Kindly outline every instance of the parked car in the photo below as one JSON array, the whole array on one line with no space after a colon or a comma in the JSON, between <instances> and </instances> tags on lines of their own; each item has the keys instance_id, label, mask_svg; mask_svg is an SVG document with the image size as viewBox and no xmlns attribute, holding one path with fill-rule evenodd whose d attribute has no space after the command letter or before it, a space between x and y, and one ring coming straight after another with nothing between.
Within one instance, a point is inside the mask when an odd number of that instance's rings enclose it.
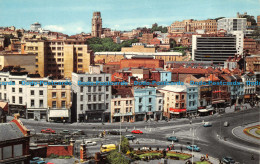
<instances>
[{"instance_id":1,"label":"parked car","mask_svg":"<svg viewBox=\"0 0 260 164\"><path fill-rule=\"evenodd\" d=\"M43 129L42 128L41 133L54 134L56 133L56 131L49 128L45 129Z\"/></svg>"},{"instance_id":2,"label":"parked car","mask_svg":"<svg viewBox=\"0 0 260 164\"><path fill-rule=\"evenodd\" d=\"M97 143L93 141L87 140L85 142L86 146L93 146L97 145Z\"/></svg>"},{"instance_id":3,"label":"parked car","mask_svg":"<svg viewBox=\"0 0 260 164\"><path fill-rule=\"evenodd\" d=\"M126 135L125 137L129 140L134 140L136 137L133 135Z\"/></svg>"},{"instance_id":4,"label":"parked car","mask_svg":"<svg viewBox=\"0 0 260 164\"><path fill-rule=\"evenodd\" d=\"M193 151L191 150L195 151L198 151L199 153L200 149L197 145L190 145L186 147L188 150Z\"/></svg>"},{"instance_id":5,"label":"parked car","mask_svg":"<svg viewBox=\"0 0 260 164\"><path fill-rule=\"evenodd\" d=\"M131 132L131 133L136 134L142 134L144 133L140 130L134 130L132 131Z\"/></svg>"},{"instance_id":6,"label":"parked car","mask_svg":"<svg viewBox=\"0 0 260 164\"><path fill-rule=\"evenodd\" d=\"M211 127L212 125L212 123L210 122L206 122L202 125L205 127Z\"/></svg>"},{"instance_id":7,"label":"parked car","mask_svg":"<svg viewBox=\"0 0 260 164\"><path fill-rule=\"evenodd\" d=\"M107 145L102 145L100 149L100 152L103 153L109 152L116 149L116 145L114 144L109 144Z\"/></svg>"},{"instance_id":8,"label":"parked car","mask_svg":"<svg viewBox=\"0 0 260 164\"><path fill-rule=\"evenodd\" d=\"M85 132L81 130L76 130L78 131L75 131L71 134L74 135L85 135Z\"/></svg>"},{"instance_id":9,"label":"parked car","mask_svg":"<svg viewBox=\"0 0 260 164\"><path fill-rule=\"evenodd\" d=\"M166 139L169 141L171 141L178 142L178 138L175 136L171 136Z\"/></svg>"},{"instance_id":10,"label":"parked car","mask_svg":"<svg viewBox=\"0 0 260 164\"><path fill-rule=\"evenodd\" d=\"M60 134L65 135L70 135L70 134L69 130L64 130L60 132Z\"/></svg>"},{"instance_id":11,"label":"parked car","mask_svg":"<svg viewBox=\"0 0 260 164\"><path fill-rule=\"evenodd\" d=\"M30 164L46 164L46 163L45 160L44 162L42 158L38 157L34 157L31 161L30 159Z\"/></svg>"},{"instance_id":12,"label":"parked car","mask_svg":"<svg viewBox=\"0 0 260 164\"><path fill-rule=\"evenodd\" d=\"M109 133L107 134L116 135L120 135L120 131L116 130L112 130L107 132Z\"/></svg>"},{"instance_id":13,"label":"parked car","mask_svg":"<svg viewBox=\"0 0 260 164\"><path fill-rule=\"evenodd\" d=\"M224 123L224 127L228 127L229 126L229 122L225 121Z\"/></svg>"},{"instance_id":14,"label":"parked car","mask_svg":"<svg viewBox=\"0 0 260 164\"><path fill-rule=\"evenodd\" d=\"M235 162L233 158L231 157L223 157L223 159L222 159L225 164L234 164Z\"/></svg>"}]
</instances>

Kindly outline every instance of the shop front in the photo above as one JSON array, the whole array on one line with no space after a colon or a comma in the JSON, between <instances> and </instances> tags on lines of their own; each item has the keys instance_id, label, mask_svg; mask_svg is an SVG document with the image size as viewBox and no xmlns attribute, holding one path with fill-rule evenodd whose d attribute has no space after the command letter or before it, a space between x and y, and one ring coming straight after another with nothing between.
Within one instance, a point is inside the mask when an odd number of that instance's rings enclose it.
<instances>
[{"instance_id":1,"label":"shop front","mask_svg":"<svg viewBox=\"0 0 260 164\"><path fill-rule=\"evenodd\" d=\"M169 111L170 109L169 113L170 111L170 118L179 118L187 116L186 115L186 113L187 109L180 109L170 108Z\"/></svg>"}]
</instances>

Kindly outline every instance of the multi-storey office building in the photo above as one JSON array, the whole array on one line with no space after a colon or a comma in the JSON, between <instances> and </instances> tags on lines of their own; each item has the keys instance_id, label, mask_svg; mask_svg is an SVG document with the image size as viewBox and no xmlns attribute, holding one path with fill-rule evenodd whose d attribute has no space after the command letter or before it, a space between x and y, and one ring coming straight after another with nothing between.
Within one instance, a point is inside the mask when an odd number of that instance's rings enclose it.
<instances>
[{"instance_id":1,"label":"multi-storey office building","mask_svg":"<svg viewBox=\"0 0 260 164\"><path fill-rule=\"evenodd\" d=\"M242 31L244 33L246 32L246 28L247 20L246 18L221 18L223 19L219 19L217 23L217 29L220 30L226 30L228 34L233 34L234 31Z\"/></svg>"},{"instance_id":2,"label":"multi-storey office building","mask_svg":"<svg viewBox=\"0 0 260 164\"><path fill-rule=\"evenodd\" d=\"M81 73L83 74L77 73L72 73L72 110L71 114L72 118L76 118L76 120L71 120L73 121L84 122L108 122L110 119L111 96L111 85L103 85L97 82L110 82L111 80L111 74L100 73L100 70L99 72ZM77 83L80 82L78 81L85 82L86 85L81 85ZM87 85L88 82L90 85ZM92 82L93 84L92 86L91 84Z\"/></svg>"},{"instance_id":3,"label":"multi-storey office building","mask_svg":"<svg viewBox=\"0 0 260 164\"><path fill-rule=\"evenodd\" d=\"M71 72L88 72L88 69L91 63L93 63L92 51L88 50L88 45L86 45L84 40L66 39L68 40L37 40L31 39L29 40L25 40L25 46L24 48L26 53L31 53L36 54L35 64L36 70L41 76L41 77L45 77L50 75L54 76L58 78L71 78Z\"/></svg>"},{"instance_id":4,"label":"multi-storey office building","mask_svg":"<svg viewBox=\"0 0 260 164\"><path fill-rule=\"evenodd\" d=\"M253 101L251 101L255 99L256 87L257 86L256 83L256 75L254 73L250 72L248 73L247 73L243 75L242 74L242 78L244 86L244 102L248 102L253 103Z\"/></svg>"},{"instance_id":5,"label":"multi-storey office building","mask_svg":"<svg viewBox=\"0 0 260 164\"><path fill-rule=\"evenodd\" d=\"M233 36L211 36L193 35L192 38L192 59L196 61L213 61L213 64L219 64L224 65L224 62L230 57L234 57L236 53L241 53L241 47L243 50L243 45L238 44L237 37L232 35Z\"/></svg>"}]
</instances>

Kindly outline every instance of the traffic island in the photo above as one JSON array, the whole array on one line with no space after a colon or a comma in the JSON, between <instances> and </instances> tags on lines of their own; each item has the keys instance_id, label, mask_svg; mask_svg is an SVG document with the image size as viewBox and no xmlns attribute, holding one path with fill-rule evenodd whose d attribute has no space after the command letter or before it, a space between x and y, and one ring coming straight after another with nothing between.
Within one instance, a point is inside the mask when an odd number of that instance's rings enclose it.
<instances>
[{"instance_id":1,"label":"traffic island","mask_svg":"<svg viewBox=\"0 0 260 164\"><path fill-rule=\"evenodd\" d=\"M255 138L259 140L260 140L260 125L256 125L254 126L248 127L243 130L243 132L247 135Z\"/></svg>"}]
</instances>

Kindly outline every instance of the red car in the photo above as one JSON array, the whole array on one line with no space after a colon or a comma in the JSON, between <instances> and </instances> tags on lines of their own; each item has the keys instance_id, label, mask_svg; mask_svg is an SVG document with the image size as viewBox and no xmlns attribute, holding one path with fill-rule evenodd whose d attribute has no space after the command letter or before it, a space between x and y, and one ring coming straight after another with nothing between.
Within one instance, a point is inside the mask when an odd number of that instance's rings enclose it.
<instances>
[{"instance_id":1,"label":"red car","mask_svg":"<svg viewBox=\"0 0 260 164\"><path fill-rule=\"evenodd\" d=\"M55 134L56 133L55 130L53 130L49 128L47 129L42 129L41 132L42 133Z\"/></svg>"},{"instance_id":2,"label":"red car","mask_svg":"<svg viewBox=\"0 0 260 164\"><path fill-rule=\"evenodd\" d=\"M143 132L139 130L134 130L132 131L131 132L131 133L138 134L143 134Z\"/></svg>"}]
</instances>

